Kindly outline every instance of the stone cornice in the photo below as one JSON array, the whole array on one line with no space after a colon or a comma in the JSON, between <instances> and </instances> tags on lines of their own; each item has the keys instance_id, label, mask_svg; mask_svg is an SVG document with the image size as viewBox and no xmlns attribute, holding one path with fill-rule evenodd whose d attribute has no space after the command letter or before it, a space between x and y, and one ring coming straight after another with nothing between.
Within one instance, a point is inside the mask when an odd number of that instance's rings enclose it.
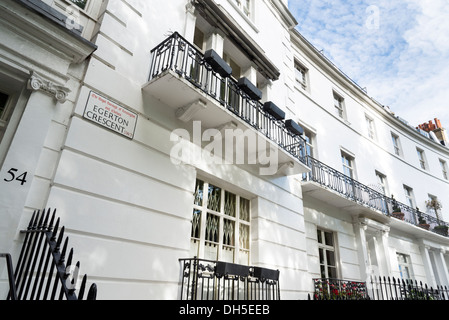
<instances>
[{"instance_id":1,"label":"stone cornice","mask_svg":"<svg viewBox=\"0 0 449 320\"><path fill-rule=\"evenodd\" d=\"M50 14L41 8L42 6L38 6L32 1L19 0L15 1L11 0L4 0L0 2L0 19L15 27L34 39L36 39L59 51L74 63L81 63L95 51L97 47L93 43L82 37L76 32L59 22L51 18Z\"/></svg>"}]
</instances>

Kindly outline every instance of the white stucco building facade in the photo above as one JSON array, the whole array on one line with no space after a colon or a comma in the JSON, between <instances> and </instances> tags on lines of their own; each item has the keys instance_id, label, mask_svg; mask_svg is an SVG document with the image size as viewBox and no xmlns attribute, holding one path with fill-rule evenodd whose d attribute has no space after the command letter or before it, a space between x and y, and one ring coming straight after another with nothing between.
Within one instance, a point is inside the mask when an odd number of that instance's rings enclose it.
<instances>
[{"instance_id":1,"label":"white stucco building facade","mask_svg":"<svg viewBox=\"0 0 449 320\"><path fill-rule=\"evenodd\" d=\"M197 258L278 270L281 299L305 299L314 291L314 278L334 278L367 283L371 275L406 277L434 286L449 285L449 238L431 229L449 220L446 196L449 184L446 167L449 158L444 129L437 122L431 133L421 133L374 100L317 51L300 33L285 1L187 0L92 0L73 2L66 0L7 0L0 3L0 91L1 95L0 194L0 251L18 255L24 230L34 210L56 207L83 269L98 286L98 299L180 299L180 259ZM211 48L232 71L227 75L203 62ZM392 217L393 195L406 215L403 221ZM0 294L7 292L6 270L0 265ZM279 119L263 109L268 101L279 108ZM436 213L425 205L432 198L443 205ZM247 94L236 84L244 77L250 84ZM429 231L419 226L418 216L427 219Z\"/></svg>"}]
</instances>

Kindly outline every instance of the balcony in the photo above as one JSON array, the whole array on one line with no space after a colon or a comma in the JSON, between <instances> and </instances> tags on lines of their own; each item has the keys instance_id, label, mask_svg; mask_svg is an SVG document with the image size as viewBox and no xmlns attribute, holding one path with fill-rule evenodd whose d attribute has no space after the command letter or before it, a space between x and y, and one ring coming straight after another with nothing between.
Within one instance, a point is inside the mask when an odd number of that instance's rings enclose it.
<instances>
[{"instance_id":1,"label":"balcony","mask_svg":"<svg viewBox=\"0 0 449 320\"><path fill-rule=\"evenodd\" d=\"M258 139L263 139L266 150L278 150L279 173L287 175L300 174L309 171L306 162L305 142L301 135L300 127L291 125L291 121L284 121L272 102L264 104L260 103L261 92L245 78L236 81L230 77L229 68L210 51L205 55L177 33L175 33L151 51L152 57L149 81L143 86L143 91L160 100L167 108L171 108L178 119L184 122L195 121L201 121L202 128L219 130L229 127L247 132L255 133ZM247 153L248 146L244 146Z\"/></svg>"},{"instance_id":2,"label":"balcony","mask_svg":"<svg viewBox=\"0 0 449 320\"><path fill-rule=\"evenodd\" d=\"M180 259L181 275L181 287L180 300L198 300L202 301L207 300L280 300L279 271L256 267L252 267L217 261L205 260L195 258L191 259Z\"/></svg>"},{"instance_id":3,"label":"balcony","mask_svg":"<svg viewBox=\"0 0 449 320\"><path fill-rule=\"evenodd\" d=\"M312 197L340 208L344 208L348 212L355 215L362 215L366 217L383 223L387 223L404 232L411 232L410 224L417 227L413 232L416 233L432 232L438 235L448 237L447 230L449 224L444 221L399 202L396 199L388 197L378 191L355 180L311 157L308 157L308 166L312 169L309 173L303 176L303 192Z\"/></svg>"},{"instance_id":4,"label":"balcony","mask_svg":"<svg viewBox=\"0 0 449 320\"><path fill-rule=\"evenodd\" d=\"M314 291L311 298L309 293L309 300L374 300L378 301L397 300L448 300L448 287L438 286L435 289L421 282L410 280L397 279L393 277L372 276L368 283L336 279L322 278L324 279L313 279L314 287Z\"/></svg>"}]
</instances>

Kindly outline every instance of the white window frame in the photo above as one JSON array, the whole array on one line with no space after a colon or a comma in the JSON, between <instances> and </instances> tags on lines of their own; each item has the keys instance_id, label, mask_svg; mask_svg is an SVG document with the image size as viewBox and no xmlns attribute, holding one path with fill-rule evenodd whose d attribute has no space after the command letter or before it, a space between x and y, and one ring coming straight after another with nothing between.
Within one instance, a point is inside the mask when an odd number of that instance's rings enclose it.
<instances>
[{"instance_id":1,"label":"white window frame","mask_svg":"<svg viewBox=\"0 0 449 320\"><path fill-rule=\"evenodd\" d=\"M315 144L316 134L310 130L305 127L304 128L304 138L306 142L306 147L307 155L311 157L315 157Z\"/></svg>"},{"instance_id":2,"label":"white window frame","mask_svg":"<svg viewBox=\"0 0 449 320\"><path fill-rule=\"evenodd\" d=\"M448 170L447 163L445 160L441 159L439 159L440 164L442 172L443 177L445 180L449 180Z\"/></svg>"},{"instance_id":3,"label":"white window frame","mask_svg":"<svg viewBox=\"0 0 449 320\"><path fill-rule=\"evenodd\" d=\"M322 279L327 279L331 278L332 279L339 278L338 257L336 247L336 238L334 232L333 232L319 228L317 228L317 240L318 252L319 274ZM327 252L332 253L334 260L334 265L330 264ZM332 245L327 244L325 238L326 240L326 234L330 236L332 240ZM333 278L329 272L329 268L335 269L334 276ZM320 237L322 241L320 243Z\"/></svg>"},{"instance_id":4,"label":"white window frame","mask_svg":"<svg viewBox=\"0 0 449 320\"><path fill-rule=\"evenodd\" d=\"M251 0L233 0L232 2L243 14L243 15L251 20L253 19L253 14L254 10L253 5L253 1Z\"/></svg>"},{"instance_id":5,"label":"white window frame","mask_svg":"<svg viewBox=\"0 0 449 320\"><path fill-rule=\"evenodd\" d=\"M342 119L345 120L346 120L345 100L341 95L334 91L333 90L333 95L334 107L337 112L337 116Z\"/></svg>"},{"instance_id":6,"label":"white window frame","mask_svg":"<svg viewBox=\"0 0 449 320\"><path fill-rule=\"evenodd\" d=\"M388 189L388 187L387 176L379 171L376 170L375 172L378 184L380 187L382 191L383 195L385 195L389 194Z\"/></svg>"},{"instance_id":7,"label":"white window frame","mask_svg":"<svg viewBox=\"0 0 449 320\"><path fill-rule=\"evenodd\" d=\"M410 255L405 254L397 252L396 254L397 256L398 266L401 279L406 280L414 280L414 276L412 264ZM407 277L405 273L407 273L409 277Z\"/></svg>"},{"instance_id":8,"label":"white window frame","mask_svg":"<svg viewBox=\"0 0 449 320\"><path fill-rule=\"evenodd\" d=\"M418 159L420 164L420 168L424 170L428 170L427 159L426 161L425 151L419 148L415 149L417 150Z\"/></svg>"},{"instance_id":9,"label":"white window frame","mask_svg":"<svg viewBox=\"0 0 449 320\"><path fill-rule=\"evenodd\" d=\"M376 140L376 132L374 120L373 118L367 115L365 115L366 122L367 126L368 136L371 140Z\"/></svg>"},{"instance_id":10,"label":"white window frame","mask_svg":"<svg viewBox=\"0 0 449 320\"><path fill-rule=\"evenodd\" d=\"M393 144L394 152L397 156L402 157L402 149L401 145L400 138L399 136L392 132L391 135Z\"/></svg>"},{"instance_id":11,"label":"white window frame","mask_svg":"<svg viewBox=\"0 0 449 320\"><path fill-rule=\"evenodd\" d=\"M306 91L309 89L308 86L308 69L301 63L296 59L295 59L294 63L295 79L296 83L300 85L302 89Z\"/></svg>"},{"instance_id":12,"label":"white window frame","mask_svg":"<svg viewBox=\"0 0 449 320\"><path fill-rule=\"evenodd\" d=\"M416 203L413 190L412 188L406 185L403 185L404 192L406 200L407 206L408 204L411 208L415 208L416 204Z\"/></svg>"},{"instance_id":13,"label":"white window frame","mask_svg":"<svg viewBox=\"0 0 449 320\"><path fill-rule=\"evenodd\" d=\"M211 183L204 179L199 178L196 183L195 198L193 209L195 216L195 212L201 211L201 215L196 220L194 215L192 219L191 248L192 254L202 259L221 261L245 265L249 265L251 260L251 201L244 197L221 187L214 183ZM206 234L208 219L209 216L219 219L218 226L218 242L214 242L206 240ZM205 192L211 186L215 187L220 190L220 207L218 211L209 208L209 192ZM233 237L233 245L226 245L223 240L225 232L225 220L234 224ZM235 196L235 216L233 217L226 214L225 203L226 194ZM240 209L242 199L244 199L247 207L248 220L242 219ZM211 256L206 249L207 245L217 248L216 256ZM241 228L246 228L246 248L242 243ZM225 253L226 249L233 250L233 258L231 259ZM194 224L199 227L199 232L194 232ZM202 202L197 201L202 194ZM203 185L201 190L200 181ZM194 236L199 233L199 237Z\"/></svg>"},{"instance_id":14,"label":"white window frame","mask_svg":"<svg viewBox=\"0 0 449 320\"><path fill-rule=\"evenodd\" d=\"M343 169L343 173L347 176L353 179L355 179L355 157L342 150L341 153L341 157Z\"/></svg>"}]
</instances>

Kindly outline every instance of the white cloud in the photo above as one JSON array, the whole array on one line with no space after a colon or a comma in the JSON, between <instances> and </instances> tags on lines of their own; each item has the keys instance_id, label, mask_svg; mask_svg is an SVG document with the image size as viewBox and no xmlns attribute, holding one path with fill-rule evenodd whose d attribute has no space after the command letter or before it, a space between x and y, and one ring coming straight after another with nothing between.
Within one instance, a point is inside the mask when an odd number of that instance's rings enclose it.
<instances>
[{"instance_id":1,"label":"white cloud","mask_svg":"<svg viewBox=\"0 0 449 320\"><path fill-rule=\"evenodd\" d=\"M360 0L348 2L340 0L336 1L322 0L289 0L289 7L299 22L298 29L304 36L350 77L362 87L368 87L368 94L381 103L387 105L400 116L406 119L414 126L437 117L441 119L444 125L449 128L449 109L446 101L449 101L449 4L448 0L404 0L390 1L384 0L370 1ZM371 10L378 8L378 12Z\"/></svg>"}]
</instances>

